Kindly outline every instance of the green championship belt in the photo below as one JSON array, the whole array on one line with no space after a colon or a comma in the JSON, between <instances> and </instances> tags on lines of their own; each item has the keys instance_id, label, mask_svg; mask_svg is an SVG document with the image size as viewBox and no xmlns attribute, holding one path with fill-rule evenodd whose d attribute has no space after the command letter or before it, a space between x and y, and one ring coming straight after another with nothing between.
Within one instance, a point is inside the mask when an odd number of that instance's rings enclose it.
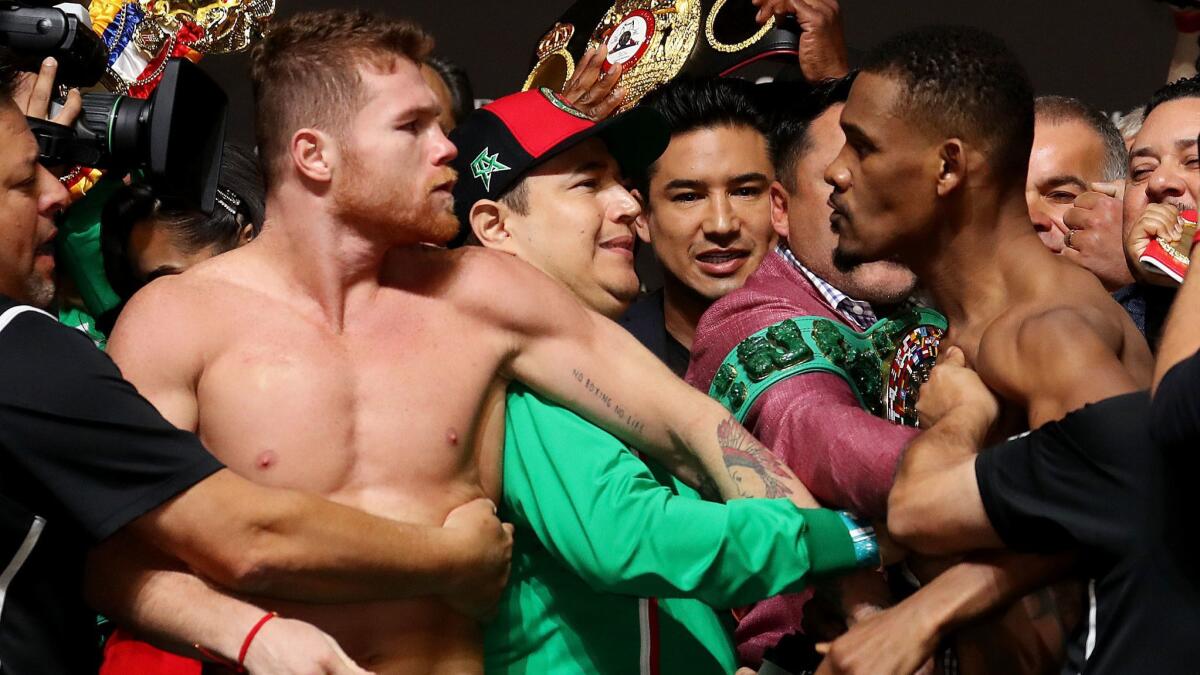
<instances>
[{"instance_id":1,"label":"green championship belt","mask_svg":"<svg viewBox=\"0 0 1200 675\"><path fill-rule=\"evenodd\" d=\"M710 386L709 395L730 410L739 422L743 421L757 398L779 381L808 372L823 372L835 374L845 379L863 407L875 415L900 424L916 426L917 391L936 362L939 343L947 327L946 319L937 312L926 308L914 308L878 322L865 332L859 333L833 320L810 316L787 319L759 331L744 340L723 360Z\"/></svg>"}]
</instances>

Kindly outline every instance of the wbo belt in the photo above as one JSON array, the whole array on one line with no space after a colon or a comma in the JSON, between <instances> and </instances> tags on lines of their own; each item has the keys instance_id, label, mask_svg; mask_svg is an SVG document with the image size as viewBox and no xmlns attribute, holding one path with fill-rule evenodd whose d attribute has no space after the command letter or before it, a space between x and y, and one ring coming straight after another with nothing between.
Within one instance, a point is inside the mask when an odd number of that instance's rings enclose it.
<instances>
[{"instance_id":1,"label":"wbo belt","mask_svg":"<svg viewBox=\"0 0 1200 675\"><path fill-rule=\"evenodd\" d=\"M632 108L646 94L682 73L700 76L726 75L761 59L785 55L791 62L798 52L799 28L792 19L780 20L773 17L761 26L755 21L756 7L743 0L577 0L539 40L535 49L531 69L522 89L545 87L560 92L573 75L577 63L589 46L608 45L608 66L620 64L623 69L620 84L627 91L622 111Z\"/></svg>"},{"instance_id":2,"label":"wbo belt","mask_svg":"<svg viewBox=\"0 0 1200 675\"><path fill-rule=\"evenodd\" d=\"M826 372L840 376L847 382L861 405L873 414L893 422L910 426L917 426L916 406L918 390L936 363L940 341L947 328L946 319L936 311L926 308L914 308L878 322L862 334L830 319L808 316L787 319L754 333L736 346L725 358L717 370L708 393L729 410L742 423L757 398L778 382L807 372Z\"/></svg>"}]
</instances>

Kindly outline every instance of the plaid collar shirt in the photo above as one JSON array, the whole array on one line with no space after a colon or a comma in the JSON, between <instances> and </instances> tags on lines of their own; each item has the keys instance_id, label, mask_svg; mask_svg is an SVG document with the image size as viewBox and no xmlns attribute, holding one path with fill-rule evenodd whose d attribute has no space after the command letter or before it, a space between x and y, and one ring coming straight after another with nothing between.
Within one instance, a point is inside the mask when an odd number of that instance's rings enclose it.
<instances>
[{"instance_id":1,"label":"plaid collar shirt","mask_svg":"<svg viewBox=\"0 0 1200 675\"><path fill-rule=\"evenodd\" d=\"M786 245L780 243L775 251L799 271L806 276L830 307L840 314L853 325L864 331L868 329L877 322L878 318L870 303L852 298L819 277L802 264L798 260Z\"/></svg>"}]
</instances>

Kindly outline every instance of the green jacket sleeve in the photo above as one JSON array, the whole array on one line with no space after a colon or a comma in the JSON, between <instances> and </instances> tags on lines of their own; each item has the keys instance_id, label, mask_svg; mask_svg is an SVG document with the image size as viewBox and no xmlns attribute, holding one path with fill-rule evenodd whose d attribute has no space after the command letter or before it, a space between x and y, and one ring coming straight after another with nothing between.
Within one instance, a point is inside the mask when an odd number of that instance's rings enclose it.
<instances>
[{"instance_id":1,"label":"green jacket sleeve","mask_svg":"<svg viewBox=\"0 0 1200 675\"><path fill-rule=\"evenodd\" d=\"M835 511L798 509L787 500L738 500L723 505L677 495L655 480L648 467L615 437L566 410L514 384L507 399L504 463L504 505L518 528L529 528L545 548L596 590L646 597L690 597L720 608L742 606L777 594L802 590L809 574L845 570L855 567L854 549L846 527Z\"/></svg>"}]
</instances>

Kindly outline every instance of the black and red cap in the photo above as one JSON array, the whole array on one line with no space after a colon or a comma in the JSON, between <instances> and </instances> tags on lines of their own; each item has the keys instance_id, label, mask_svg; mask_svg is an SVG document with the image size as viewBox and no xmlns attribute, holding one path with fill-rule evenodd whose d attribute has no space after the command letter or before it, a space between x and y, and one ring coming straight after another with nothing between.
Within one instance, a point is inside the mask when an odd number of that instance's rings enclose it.
<instances>
[{"instance_id":1,"label":"black and red cap","mask_svg":"<svg viewBox=\"0 0 1200 675\"><path fill-rule=\"evenodd\" d=\"M452 164L459 175L453 191L456 214L460 222L460 233L450 246L462 244L470 228L468 215L475 203L483 199L497 199L536 166L592 137L600 137L627 176L642 172L664 152L670 141L670 133L665 121L656 111L640 107L599 122L573 107L558 93L544 87L505 96L473 112L449 134L459 153Z\"/></svg>"}]
</instances>

